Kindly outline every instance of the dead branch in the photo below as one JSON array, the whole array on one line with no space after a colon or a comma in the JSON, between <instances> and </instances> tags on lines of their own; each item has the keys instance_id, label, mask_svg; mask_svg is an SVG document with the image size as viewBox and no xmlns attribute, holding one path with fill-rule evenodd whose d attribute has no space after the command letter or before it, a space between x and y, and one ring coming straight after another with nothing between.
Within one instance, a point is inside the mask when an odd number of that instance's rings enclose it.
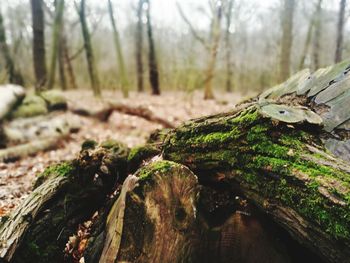
<instances>
[{"instance_id":1,"label":"dead branch","mask_svg":"<svg viewBox=\"0 0 350 263\"><path fill-rule=\"evenodd\" d=\"M131 106L121 103L114 103L110 102L106 107L101 110L93 112L87 109L79 108L74 109L74 108L70 109L71 112L78 115L86 117L92 117L104 122L108 121L109 118L114 111L133 116L136 116L144 119L148 121L160 124L165 128L174 128L174 124L165 119L158 116L154 114L151 110L144 106Z\"/></svg>"}]
</instances>

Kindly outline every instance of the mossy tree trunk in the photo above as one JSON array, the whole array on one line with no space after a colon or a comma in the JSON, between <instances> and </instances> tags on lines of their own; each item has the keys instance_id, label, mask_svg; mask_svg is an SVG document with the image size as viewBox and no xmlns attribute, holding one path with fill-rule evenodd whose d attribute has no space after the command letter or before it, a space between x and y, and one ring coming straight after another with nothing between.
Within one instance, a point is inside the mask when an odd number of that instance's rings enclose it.
<instances>
[{"instance_id":1,"label":"mossy tree trunk","mask_svg":"<svg viewBox=\"0 0 350 263\"><path fill-rule=\"evenodd\" d=\"M37 262L43 262L50 257L62 261L64 244L68 242L65 261L75 262L83 257L85 262L295 262L305 261L323 262L350 262L350 164L344 161L349 153L336 148L335 139L345 138L346 147L349 128L345 125L350 118L350 110L341 107L349 94L337 92L346 87L349 69L343 63L321 71L311 76L304 70L284 83L237 107L233 111L190 121L165 134L161 132L151 138L148 145L132 149L126 158L129 151L119 144L106 143L95 149L95 143L90 141L83 144L84 149L67 174L60 168L51 168L41 178L46 179L17 210L0 227L0 256L20 263L24 258L35 258ZM103 211L90 229L87 236L79 235L80 227L96 210ZM316 103L329 104L324 91L333 98L337 94L335 104L326 111ZM78 232L79 244L69 238Z\"/></svg>"}]
</instances>

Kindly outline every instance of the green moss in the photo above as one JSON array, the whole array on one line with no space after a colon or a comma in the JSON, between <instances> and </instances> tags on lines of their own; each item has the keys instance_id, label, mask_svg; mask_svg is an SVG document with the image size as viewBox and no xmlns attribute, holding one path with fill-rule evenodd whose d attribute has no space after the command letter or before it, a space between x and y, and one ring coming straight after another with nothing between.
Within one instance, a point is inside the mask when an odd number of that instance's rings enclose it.
<instances>
[{"instance_id":1,"label":"green moss","mask_svg":"<svg viewBox=\"0 0 350 263\"><path fill-rule=\"evenodd\" d=\"M142 146L138 146L131 149L129 154L128 157L128 171L132 173L136 171L142 163L143 162L156 155L160 153L160 150L150 145L146 145Z\"/></svg>"},{"instance_id":2,"label":"green moss","mask_svg":"<svg viewBox=\"0 0 350 263\"><path fill-rule=\"evenodd\" d=\"M39 186L49 178L55 177L58 176L70 176L74 170L74 166L70 163L72 162L64 162L54 165L49 166L51 167L46 168L44 172L38 175L37 179L34 184L34 188L36 188Z\"/></svg>"},{"instance_id":3,"label":"green moss","mask_svg":"<svg viewBox=\"0 0 350 263\"><path fill-rule=\"evenodd\" d=\"M103 141L100 145L101 147L107 149L126 148L126 146L119 142L119 141L111 139L107 139L109 140Z\"/></svg>"},{"instance_id":4,"label":"green moss","mask_svg":"<svg viewBox=\"0 0 350 263\"><path fill-rule=\"evenodd\" d=\"M84 150L95 149L98 143L96 141L89 139L85 140L82 144L81 149Z\"/></svg>"},{"instance_id":5,"label":"green moss","mask_svg":"<svg viewBox=\"0 0 350 263\"><path fill-rule=\"evenodd\" d=\"M180 166L180 164L170 161L158 161L154 162L149 165L143 167L139 170L138 174L139 180L146 180L151 179L152 175L153 175L156 173L166 173L172 169L173 167Z\"/></svg>"},{"instance_id":6,"label":"green moss","mask_svg":"<svg viewBox=\"0 0 350 263\"><path fill-rule=\"evenodd\" d=\"M25 98L19 106L12 114L12 118L25 118L32 117L40 115L44 115L48 113L48 111L46 103L41 97L34 95L29 95L25 97Z\"/></svg>"},{"instance_id":7,"label":"green moss","mask_svg":"<svg viewBox=\"0 0 350 263\"><path fill-rule=\"evenodd\" d=\"M314 127L300 126L289 127L282 123L276 123L259 115L258 110L253 107L237 115L229 117L227 115L187 124L174 131L167 140L164 149L164 158L188 165L193 170L217 172L221 170L232 171L232 179L242 182L249 189L255 190L264 198L277 200L284 206L291 207L303 217L314 223L336 239L350 239L350 193L336 189L350 189L350 175L333 167L322 164L325 157L319 154L310 152L306 145L311 143L319 144L322 151L322 145ZM328 191L345 202L345 206L335 204L323 195L320 191L321 179L329 180ZM300 179L296 175L304 176L305 180ZM320 160L317 164L311 160ZM336 186L332 187L332 182L336 182ZM309 161L304 156L310 156Z\"/></svg>"},{"instance_id":8,"label":"green moss","mask_svg":"<svg viewBox=\"0 0 350 263\"><path fill-rule=\"evenodd\" d=\"M50 110L65 109L67 108L67 101L62 92L61 92L57 90L50 90L40 93L40 96L44 99L48 106Z\"/></svg>"}]
</instances>

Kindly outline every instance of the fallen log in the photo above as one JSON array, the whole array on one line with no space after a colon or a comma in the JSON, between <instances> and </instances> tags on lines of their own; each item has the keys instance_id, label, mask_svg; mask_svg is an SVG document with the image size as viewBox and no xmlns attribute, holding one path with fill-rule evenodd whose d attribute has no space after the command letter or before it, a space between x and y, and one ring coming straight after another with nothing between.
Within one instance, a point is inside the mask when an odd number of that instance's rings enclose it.
<instances>
[{"instance_id":1,"label":"fallen log","mask_svg":"<svg viewBox=\"0 0 350 263\"><path fill-rule=\"evenodd\" d=\"M174 125L169 121L165 119L158 116L149 109L143 106L131 106L126 104L120 103L110 102L106 107L100 110L96 111L92 111L88 109L78 108L71 108L70 111L81 116L90 117L98 119L99 121L106 122L114 111L129 115L136 116L144 119L148 121L156 123L161 125L165 128L174 128Z\"/></svg>"},{"instance_id":2,"label":"fallen log","mask_svg":"<svg viewBox=\"0 0 350 263\"><path fill-rule=\"evenodd\" d=\"M38 139L34 141L9 147L10 148L0 149L0 162L12 162L27 156L35 155L37 153L41 151L45 151L54 149L58 147L59 146L59 142L65 137L63 136L57 136L53 137L44 139Z\"/></svg>"},{"instance_id":3,"label":"fallen log","mask_svg":"<svg viewBox=\"0 0 350 263\"><path fill-rule=\"evenodd\" d=\"M350 164L346 161L350 152L348 151L350 110L345 106L350 93L347 83L349 68L343 63L317 72L311 76L307 71L303 71L282 84L241 105L232 111L190 121L171 131L165 136L155 136L154 151L142 151L142 146L128 157L130 171L138 170L124 180L127 172L121 173L119 168L107 169L100 165L100 171L110 171L113 176L122 174L118 183L124 182L122 189L109 183L109 191L119 197L110 206L106 200L99 202L93 209L102 209L106 212L95 224L88 238L84 238L75 249L81 257L65 259L71 262L177 262L296 262L311 260L315 262L350 262ZM35 217L24 234L25 244L30 244L37 237L29 231L33 226L46 227L57 236L65 221L58 227L54 224L45 224L55 218L52 214L50 217ZM47 244L36 243L43 254L49 258L59 258L63 254L49 252L48 246L56 243L51 236ZM12 251L21 255L26 250L26 258L34 257L36 252L16 246ZM119 162L104 153L97 160L108 160L112 165ZM78 231L76 223L64 236L65 240ZM85 167L90 167L93 158L84 160ZM85 143L85 149L94 148L95 143ZM77 219L81 225L87 217ZM270 228L266 226L265 221L274 225ZM62 201L66 194L58 194ZM273 233L279 227L284 230ZM295 250L289 249L299 243ZM152 157L160 151L160 155ZM3 235L0 230L0 240Z\"/></svg>"},{"instance_id":4,"label":"fallen log","mask_svg":"<svg viewBox=\"0 0 350 263\"><path fill-rule=\"evenodd\" d=\"M0 121L1 121L6 117L8 116L11 111L20 101L25 96L25 92L23 87L15 85L9 84L0 87Z\"/></svg>"},{"instance_id":5,"label":"fallen log","mask_svg":"<svg viewBox=\"0 0 350 263\"><path fill-rule=\"evenodd\" d=\"M21 118L6 122L3 125L3 131L7 145L10 146L21 144L29 142L36 140L67 136L69 134L73 132L77 132L79 129L81 124L73 118L69 118L64 114L50 113L50 114L28 118Z\"/></svg>"},{"instance_id":6,"label":"fallen log","mask_svg":"<svg viewBox=\"0 0 350 263\"><path fill-rule=\"evenodd\" d=\"M38 116L29 118L17 119L10 121L4 123L2 129L2 142L6 148L0 150L0 161L14 161L27 156L34 155L39 152L58 148L63 140L69 138L70 134L79 130L80 124L73 119L68 120L65 114L50 114L43 116Z\"/></svg>"},{"instance_id":7,"label":"fallen log","mask_svg":"<svg viewBox=\"0 0 350 263\"><path fill-rule=\"evenodd\" d=\"M50 167L41 175L35 189L28 199L8 217L2 218L0 229L0 257L11 262L64 262L64 257L63 251L69 236L73 234L79 224L91 216L106 200L108 195L113 191L113 187L119 179L125 177L126 169L126 161L128 150L120 143L109 141L102 144L98 147L85 148L75 160Z\"/></svg>"}]
</instances>

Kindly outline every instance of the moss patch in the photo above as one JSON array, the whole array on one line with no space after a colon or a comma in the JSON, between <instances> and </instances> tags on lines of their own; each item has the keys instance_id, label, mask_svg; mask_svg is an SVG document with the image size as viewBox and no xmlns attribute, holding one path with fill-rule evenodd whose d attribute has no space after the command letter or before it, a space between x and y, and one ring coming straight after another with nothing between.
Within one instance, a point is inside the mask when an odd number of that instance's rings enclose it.
<instances>
[{"instance_id":1,"label":"moss patch","mask_svg":"<svg viewBox=\"0 0 350 263\"><path fill-rule=\"evenodd\" d=\"M40 96L44 99L48 106L49 110L57 110L66 109L67 107L67 101L62 92L61 92L57 90L49 90L41 93L40 92Z\"/></svg>"},{"instance_id":2,"label":"moss patch","mask_svg":"<svg viewBox=\"0 0 350 263\"><path fill-rule=\"evenodd\" d=\"M12 118L25 118L32 117L40 115L44 115L48 113L47 105L46 104L45 100L40 97L41 96L33 95L27 95L22 102L18 107L11 115Z\"/></svg>"},{"instance_id":3,"label":"moss patch","mask_svg":"<svg viewBox=\"0 0 350 263\"><path fill-rule=\"evenodd\" d=\"M348 173L340 171L336 166L325 165L326 161L324 156L310 151L305 145L311 143L318 147L320 151L326 151L319 139L319 129L313 125L304 124L291 126L260 116L258 108L252 107L232 116L220 116L186 124L175 130L165 142L164 153L165 159L185 164L198 173L204 170L206 174L211 172L228 171L232 173L231 180L238 181L246 188L257 192L264 198L277 200L284 206L290 207L336 239L343 239L350 240L350 177ZM333 201L339 199L343 206ZM319 160L318 164L312 161L314 159ZM303 156L311 156L310 160ZM332 198L324 194L326 191Z\"/></svg>"},{"instance_id":4,"label":"moss patch","mask_svg":"<svg viewBox=\"0 0 350 263\"><path fill-rule=\"evenodd\" d=\"M48 179L53 177L60 176L67 176L71 175L74 170L74 167L71 162L64 162L55 165L51 165L51 166L45 169L45 171L38 175L37 179L34 184L34 189L41 185L44 182Z\"/></svg>"},{"instance_id":5,"label":"moss patch","mask_svg":"<svg viewBox=\"0 0 350 263\"><path fill-rule=\"evenodd\" d=\"M181 165L177 163L170 161L156 161L146 166L141 168L138 173L139 180L143 181L151 179L153 174L158 173L165 173L169 172L172 168L176 167L180 167Z\"/></svg>"},{"instance_id":6,"label":"moss patch","mask_svg":"<svg viewBox=\"0 0 350 263\"><path fill-rule=\"evenodd\" d=\"M143 145L145 146L140 146L132 148L128 156L128 171L131 173L135 172L143 162L160 153L160 150L150 145Z\"/></svg>"}]
</instances>

